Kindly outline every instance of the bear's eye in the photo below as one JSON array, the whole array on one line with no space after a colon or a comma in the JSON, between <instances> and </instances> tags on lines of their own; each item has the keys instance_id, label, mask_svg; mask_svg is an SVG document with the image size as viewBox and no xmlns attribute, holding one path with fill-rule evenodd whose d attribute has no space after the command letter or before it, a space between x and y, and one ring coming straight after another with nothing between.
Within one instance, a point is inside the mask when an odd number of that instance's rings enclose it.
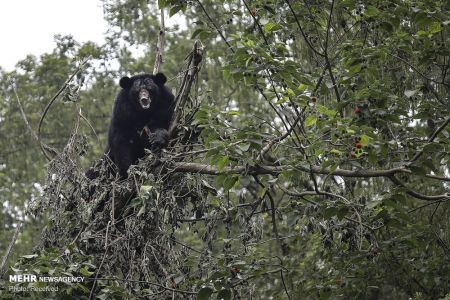
<instances>
[{"instance_id":1,"label":"bear's eye","mask_svg":"<svg viewBox=\"0 0 450 300\"><path fill-rule=\"evenodd\" d=\"M149 85L153 82L152 81L150 78L146 78L145 80L144 78L144 84Z\"/></svg>"}]
</instances>

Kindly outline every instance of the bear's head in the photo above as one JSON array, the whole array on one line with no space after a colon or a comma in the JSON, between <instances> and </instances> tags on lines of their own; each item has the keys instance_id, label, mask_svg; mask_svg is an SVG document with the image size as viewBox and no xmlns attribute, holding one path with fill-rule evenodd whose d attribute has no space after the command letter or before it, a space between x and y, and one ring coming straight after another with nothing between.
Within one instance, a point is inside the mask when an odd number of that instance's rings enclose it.
<instances>
[{"instance_id":1,"label":"bear's head","mask_svg":"<svg viewBox=\"0 0 450 300\"><path fill-rule=\"evenodd\" d=\"M136 100L144 110L150 108L151 104L159 99L165 84L167 80L166 76L162 73L158 73L155 75L147 74L143 74L130 77L126 77L121 78L119 83L122 88L131 96L131 99Z\"/></svg>"}]
</instances>

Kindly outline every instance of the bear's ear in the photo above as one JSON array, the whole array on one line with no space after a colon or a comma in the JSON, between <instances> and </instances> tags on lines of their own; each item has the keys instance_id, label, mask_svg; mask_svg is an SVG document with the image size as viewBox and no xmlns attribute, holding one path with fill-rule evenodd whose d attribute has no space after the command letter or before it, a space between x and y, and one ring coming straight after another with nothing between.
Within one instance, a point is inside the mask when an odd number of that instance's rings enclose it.
<instances>
[{"instance_id":1,"label":"bear's ear","mask_svg":"<svg viewBox=\"0 0 450 300\"><path fill-rule=\"evenodd\" d=\"M166 76L162 73L156 73L158 74L154 75L154 81L156 84L163 85L165 84L167 80Z\"/></svg>"},{"instance_id":2,"label":"bear's ear","mask_svg":"<svg viewBox=\"0 0 450 300\"><path fill-rule=\"evenodd\" d=\"M129 89L132 85L132 81L129 77L125 76L120 79L119 85L124 89Z\"/></svg>"}]
</instances>

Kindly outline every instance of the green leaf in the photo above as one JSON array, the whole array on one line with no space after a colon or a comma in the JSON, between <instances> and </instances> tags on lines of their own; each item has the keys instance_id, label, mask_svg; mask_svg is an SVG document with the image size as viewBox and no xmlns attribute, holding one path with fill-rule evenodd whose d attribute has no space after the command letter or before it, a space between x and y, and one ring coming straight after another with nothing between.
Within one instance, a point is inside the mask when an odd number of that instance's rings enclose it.
<instances>
[{"instance_id":1,"label":"green leaf","mask_svg":"<svg viewBox=\"0 0 450 300\"><path fill-rule=\"evenodd\" d=\"M195 38L203 32L207 31L206 30L202 28L198 28L200 29L196 29L193 33L191 37L191 39L194 39Z\"/></svg>"},{"instance_id":2,"label":"green leaf","mask_svg":"<svg viewBox=\"0 0 450 300\"><path fill-rule=\"evenodd\" d=\"M93 273L94 272L90 272L86 267L84 267L80 269L80 274L86 277L88 277L92 275Z\"/></svg>"},{"instance_id":3,"label":"green leaf","mask_svg":"<svg viewBox=\"0 0 450 300\"><path fill-rule=\"evenodd\" d=\"M269 22L264 25L263 29L265 33L270 33L270 32L278 30L282 28L279 24L274 23L270 22Z\"/></svg>"},{"instance_id":4,"label":"green leaf","mask_svg":"<svg viewBox=\"0 0 450 300\"><path fill-rule=\"evenodd\" d=\"M331 153L339 155L342 155L343 152L339 150L335 149L331 149L330 152Z\"/></svg>"},{"instance_id":5,"label":"green leaf","mask_svg":"<svg viewBox=\"0 0 450 300\"><path fill-rule=\"evenodd\" d=\"M221 171L222 171L229 161L229 157L227 156L223 156L218 162L217 164L218 168L219 173Z\"/></svg>"},{"instance_id":6,"label":"green leaf","mask_svg":"<svg viewBox=\"0 0 450 300\"><path fill-rule=\"evenodd\" d=\"M362 146L366 146L370 144L369 143L370 137L366 135L361 135L360 140L360 144L361 142Z\"/></svg>"},{"instance_id":7,"label":"green leaf","mask_svg":"<svg viewBox=\"0 0 450 300\"><path fill-rule=\"evenodd\" d=\"M164 0L158 0L158 5L159 9L161 9L165 7L166 3L166 1Z\"/></svg>"},{"instance_id":8,"label":"green leaf","mask_svg":"<svg viewBox=\"0 0 450 300\"><path fill-rule=\"evenodd\" d=\"M422 30L420 30L416 32L416 35L420 37L423 37L428 35L426 31Z\"/></svg>"},{"instance_id":9,"label":"green leaf","mask_svg":"<svg viewBox=\"0 0 450 300\"><path fill-rule=\"evenodd\" d=\"M369 17L373 17L377 16L380 12L376 7L372 6L368 6L365 12L365 15Z\"/></svg>"},{"instance_id":10,"label":"green leaf","mask_svg":"<svg viewBox=\"0 0 450 300\"><path fill-rule=\"evenodd\" d=\"M230 175L225 178L223 182L223 187L225 191L227 191L234 187L235 183L238 181L238 177L236 176L232 176Z\"/></svg>"},{"instance_id":11,"label":"green leaf","mask_svg":"<svg viewBox=\"0 0 450 300\"><path fill-rule=\"evenodd\" d=\"M317 111L331 118L333 118L337 115L337 111L336 111L332 109L327 108L327 107L322 105L318 105L317 107Z\"/></svg>"},{"instance_id":12,"label":"green leaf","mask_svg":"<svg viewBox=\"0 0 450 300\"><path fill-rule=\"evenodd\" d=\"M307 127L314 126L312 125L316 124L317 120L317 116L313 115L311 115L307 117L305 121L305 126Z\"/></svg>"},{"instance_id":13,"label":"green leaf","mask_svg":"<svg viewBox=\"0 0 450 300\"><path fill-rule=\"evenodd\" d=\"M274 103L277 105L285 103L289 101L289 98L285 96L283 97L282 97Z\"/></svg>"},{"instance_id":14,"label":"green leaf","mask_svg":"<svg viewBox=\"0 0 450 300\"><path fill-rule=\"evenodd\" d=\"M437 143L428 143L430 144L426 144L423 148L423 151L426 152L437 153L443 151L443 148L441 144Z\"/></svg>"},{"instance_id":15,"label":"green leaf","mask_svg":"<svg viewBox=\"0 0 450 300\"><path fill-rule=\"evenodd\" d=\"M424 12L420 12L414 17L414 21L415 21L417 26L422 27L429 25L432 23L433 23L433 19L428 14Z\"/></svg>"},{"instance_id":16,"label":"green leaf","mask_svg":"<svg viewBox=\"0 0 450 300\"><path fill-rule=\"evenodd\" d=\"M336 214L337 218L341 220L345 217L349 210L348 207L344 207L346 206L339 208Z\"/></svg>"},{"instance_id":17,"label":"green leaf","mask_svg":"<svg viewBox=\"0 0 450 300\"><path fill-rule=\"evenodd\" d=\"M210 287L204 287L198 292L197 296L197 300L208 300L213 293L215 291Z\"/></svg>"},{"instance_id":18,"label":"green leaf","mask_svg":"<svg viewBox=\"0 0 450 300\"><path fill-rule=\"evenodd\" d=\"M217 299L220 300L227 300L231 299L232 295L231 290L229 289L224 289L220 291L219 292L217 296Z\"/></svg>"},{"instance_id":19,"label":"green leaf","mask_svg":"<svg viewBox=\"0 0 450 300\"><path fill-rule=\"evenodd\" d=\"M349 74L352 75L353 75L360 72L362 68L362 65L361 64L357 64L349 68Z\"/></svg>"},{"instance_id":20,"label":"green leaf","mask_svg":"<svg viewBox=\"0 0 450 300\"><path fill-rule=\"evenodd\" d=\"M306 85L302 83L302 84L299 85L297 89L298 92L302 92L306 89Z\"/></svg>"},{"instance_id":21,"label":"green leaf","mask_svg":"<svg viewBox=\"0 0 450 300\"><path fill-rule=\"evenodd\" d=\"M323 215L325 219L330 219L334 216L338 214L338 209L335 207L329 207L327 208L326 208Z\"/></svg>"},{"instance_id":22,"label":"green leaf","mask_svg":"<svg viewBox=\"0 0 450 300\"><path fill-rule=\"evenodd\" d=\"M438 33L438 32L442 31L442 28L440 23L438 22L434 22L429 26L429 30L428 30L430 34Z\"/></svg>"},{"instance_id":23,"label":"green leaf","mask_svg":"<svg viewBox=\"0 0 450 300\"><path fill-rule=\"evenodd\" d=\"M173 16L174 15L178 12L184 7L180 5L177 5L172 7L171 8L169 12L169 17Z\"/></svg>"},{"instance_id":24,"label":"green leaf","mask_svg":"<svg viewBox=\"0 0 450 300\"><path fill-rule=\"evenodd\" d=\"M409 168L414 174L422 176L425 176L427 172L426 171L425 169L419 166L415 165L411 165L410 167L409 165Z\"/></svg>"}]
</instances>

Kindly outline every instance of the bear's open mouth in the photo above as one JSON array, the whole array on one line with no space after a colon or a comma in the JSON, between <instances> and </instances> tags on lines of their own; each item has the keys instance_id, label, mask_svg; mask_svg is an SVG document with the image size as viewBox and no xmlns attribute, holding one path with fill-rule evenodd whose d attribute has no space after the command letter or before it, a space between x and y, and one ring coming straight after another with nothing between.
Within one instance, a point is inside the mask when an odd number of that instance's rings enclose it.
<instances>
[{"instance_id":1,"label":"bear's open mouth","mask_svg":"<svg viewBox=\"0 0 450 300\"><path fill-rule=\"evenodd\" d=\"M140 104L143 109L147 109L150 107L151 99L150 95L148 91L144 89L141 89L139 93L139 98Z\"/></svg>"}]
</instances>

